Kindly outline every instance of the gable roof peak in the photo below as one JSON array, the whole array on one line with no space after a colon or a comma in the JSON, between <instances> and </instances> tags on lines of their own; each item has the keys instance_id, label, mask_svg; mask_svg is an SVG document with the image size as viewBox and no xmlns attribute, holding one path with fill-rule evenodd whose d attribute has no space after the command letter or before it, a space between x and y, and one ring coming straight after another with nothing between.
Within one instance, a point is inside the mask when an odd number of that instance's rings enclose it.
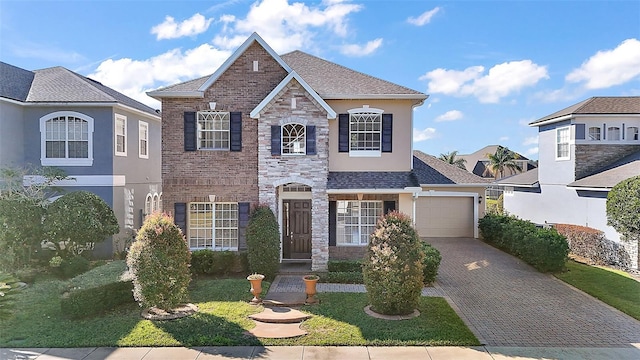
<instances>
[{"instance_id":1,"label":"gable roof peak","mask_svg":"<svg viewBox=\"0 0 640 360\"><path fill-rule=\"evenodd\" d=\"M591 97L582 101L539 119L530 123L529 126L538 126L556 122L566 120L576 115L592 115L596 114L603 115L628 114L640 115L640 96L600 96L598 97Z\"/></svg>"}]
</instances>

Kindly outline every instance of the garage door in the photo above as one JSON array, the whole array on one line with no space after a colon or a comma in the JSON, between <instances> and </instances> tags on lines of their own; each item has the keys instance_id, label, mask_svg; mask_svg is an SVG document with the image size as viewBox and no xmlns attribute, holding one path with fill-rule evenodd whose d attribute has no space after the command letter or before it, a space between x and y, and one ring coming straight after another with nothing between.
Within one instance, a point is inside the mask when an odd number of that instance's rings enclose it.
<instances>
[{"instance_id":1,"label":"garage door","mask_svg":"<svg viewBox=\"0 0 640 360\"><path fill-rule=\"evenodd\" d=\"M427 237L474 237L474 201L472 197L421 197L417 199L416 208L416 227L420 236Z\"/></svg>"}]
</instances>

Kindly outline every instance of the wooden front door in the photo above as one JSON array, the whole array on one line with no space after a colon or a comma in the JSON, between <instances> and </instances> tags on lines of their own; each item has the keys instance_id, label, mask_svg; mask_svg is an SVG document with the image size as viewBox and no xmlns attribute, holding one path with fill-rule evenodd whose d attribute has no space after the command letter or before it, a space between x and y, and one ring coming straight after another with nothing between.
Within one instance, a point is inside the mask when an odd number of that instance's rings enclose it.
<instances>
[{"instance_id":1,"label":"wooden front door","mask_svg":"<svg viewBox=\"0 0 640 360\"><path fill-rule=\"evenodd\" d=\"M283 259L311 259L311 200L283 200Z\"/></svg>"}]
</instances>

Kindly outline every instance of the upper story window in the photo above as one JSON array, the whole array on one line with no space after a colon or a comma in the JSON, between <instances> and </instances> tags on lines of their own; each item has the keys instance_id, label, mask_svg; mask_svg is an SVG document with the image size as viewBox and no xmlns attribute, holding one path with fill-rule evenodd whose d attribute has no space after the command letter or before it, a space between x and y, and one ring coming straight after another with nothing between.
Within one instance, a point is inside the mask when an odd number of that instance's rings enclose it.
<instances>
[{"instance_id":1,"label":"upper story window","mask_svg":"<svg viewBox=\"0 0 640 360\"><path fill-rule=\"evenodd\" d=\"M601 128L599 127L589 127L589 137L588 139L593 141L600 140L601 140Z\"/></svg>"},{"instance_id":2,"label":"upper story window","mask_svg":"<svg viewBox=\"0 0 640 360\"><path fill-rule=\"evenodd\" d=\"M197 113L197 120L198 142L197 140L198 149L223 150L229 150L230 146L230 112L210 111L202 111Z\"/></svg>"},{"instance_id":3,"label":"upper story window","mask_svg":"<svg viewBox=\"0 0 640 360\"><path fill-rule=\"evenodd\" d=\"M350 155L361 156L380 156L381 152L382 130L382 110L374 109L364 108L349 112L349 149Z\"/></svg>"},{"instance_id":4,"label":"upper story window","mask_svg":"<svg viewBox=\"0 0 640 360\"><path fill-rule=\"evenodd\" d=\"M139 157L147 159L149 158L149 127L148 123L140 121L139 124Z\"/></svg>"},{"instance_id":5,"label":"upper story window","mask_svg":"<svg viewBox=\"0 0 640 360\"><path fill-rule=\"evenodd\" d=\"M621 132L619 127L608 127L607 130L607 140L609 140L616 141L621 139Z\"/></svg>"},{"instance_id":6,"label":"upper story window","mask_svg":"<svg viewBox=\"0 0 640 360\"><path fill-rule=\"evenodd\" d=\"M41 148L41 165L46 166L91 166L93 163L93 137L94 119L81 113L66 111L61 111L49 114L40 118Z\"/></svg>"},{"instance_id":7,"label":"upper story window","mask_svg":"<svg viewBox=\"0 0 640 360\"><path fill-rule=\"evenodd\" d=\"M115 155L120 156L127 156L127 140L126 142L127 134L127 117L119 114L115 114Z\"/></svg>"},{"instance_id":8,"label":"upper story window","mask_svg":"<svg viewBox=\"0 0 640 360\"><path fill-rule=\"evenodd\" d=\"M336 235L337 245L358 245L362 246L368 244L370 234L375 230L376 223L378 219L383 213L383 201L337 201L337 217L336 221L337 227L337 231Z\"/></svg>"},{"instance_id":9,"label":"upper story window","mask_svg":"<svg viewBox=\"0 0 640 360\"><path fill-rule=\"evenodd\" d=\"M639 140L639 128L637 127L627 127L626 138L626 139L631 141L635 141Z\"/></svg>"},{"instance_id":10,"label":"upper story window","mask_svg":"<svg viewBox=\"0 0 640 360\"><path fill-rule=\"evenodd\" d=\"M282 155L302 155L306 154L306 128L304 125L297 123L290 123L282 126Z\"/></svg>"},{"instance_id":11,"label":"upper story window","mask_svg":"<svg viewBox=\"0 0 640 360\"><path fill-rule=\"evenodd\" d=\"M570 127L565 127L556 129L556 160L565 160L570 158L570 152L569 154L570 145L569 141L570 141Z\"/></svg>"}]
</instances>

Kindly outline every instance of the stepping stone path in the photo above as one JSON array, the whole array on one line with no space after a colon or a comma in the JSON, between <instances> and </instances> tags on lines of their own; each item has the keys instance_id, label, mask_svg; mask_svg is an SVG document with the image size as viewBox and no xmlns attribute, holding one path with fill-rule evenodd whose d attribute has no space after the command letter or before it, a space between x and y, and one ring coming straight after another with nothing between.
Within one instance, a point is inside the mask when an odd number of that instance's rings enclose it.
<instances>
[{"instance_id":1,"label":"stepping stone path","mask_svg":"<svg viewBox=\"0 0 640 360\"><path fill-rule=\"evenodd\" d=\"M256 327L248 331L248 333L257 337L266 338L288 338L306 335L308 333L299 327L303 321L311 317L311 316L300 311L289 307L277 306L279 307L265 307L263 312L248 316L255 322Z\"/></svg>"}]
</instances>

